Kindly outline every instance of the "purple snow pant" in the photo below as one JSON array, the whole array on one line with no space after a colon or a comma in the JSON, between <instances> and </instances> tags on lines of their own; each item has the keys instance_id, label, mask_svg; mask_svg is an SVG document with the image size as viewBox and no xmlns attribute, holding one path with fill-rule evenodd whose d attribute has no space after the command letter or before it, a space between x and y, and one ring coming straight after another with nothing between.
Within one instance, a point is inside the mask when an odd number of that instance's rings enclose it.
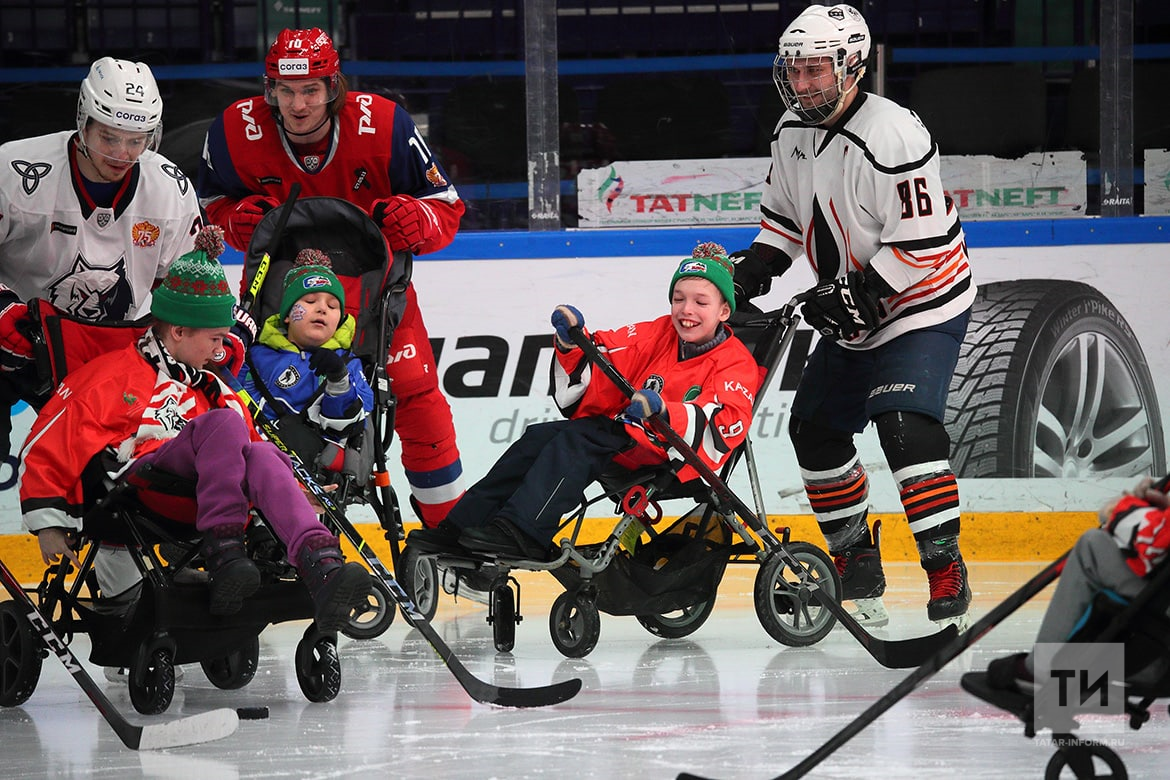
<instances>
[{"instance_id":1,"label":"purple snow pant","mask_svg":"<svg viewBox=\"0 0 1170 780\"><path fill-rule=\"evenodd\" d=\"M248 426L237 413L229 409L213 409L188 422L176 437L138 460L135 469L147 463L181 477L194 478L196 483L196 526L201 532L220 525L245 524L250 506L256 506L286 548L289 561L296 561L301 547L308 538L321 535L331 536L309 504L293 474L290 459L268 441L250 441Z\"/></svg>"}]
</instances>

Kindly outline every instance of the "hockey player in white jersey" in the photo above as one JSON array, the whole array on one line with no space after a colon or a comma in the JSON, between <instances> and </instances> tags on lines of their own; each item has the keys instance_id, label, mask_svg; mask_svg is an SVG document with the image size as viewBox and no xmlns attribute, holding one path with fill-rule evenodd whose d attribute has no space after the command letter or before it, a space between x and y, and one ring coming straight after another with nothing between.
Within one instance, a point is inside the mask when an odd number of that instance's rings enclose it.
<instances>
[{"instance_id":1,"label":"hockey player in white jersey","mask_svg":"<svg viewBox=\"0 0 1170 780\"><path fill-rule=\"evenodd\" d=\"M41 297L69 314L91 321L133 320L149 313L153 286L164 277L172 261L187 252L203 223L193 184L176 165L155 151L161 136L162 101L154 76L146 65L107 57L94 61L80 88L75 129L11 142L0 147L0 456L8 458L12 420L7 409L22 398L37 407L46 400L33 395L37 384L30 343L21 328L30 298ZM126 551L103 545L96 566L99 582L107 597L127 591L140 577Z\"/></svg>"},{"instance_id":2,"label":"hockey player in white jersey","mask_svg":"<svg viewBox=\"0 0 1170 780\"><path fill-rule=\"evenodd\" d=\"M26 316L26 302L33 297L45 298L66 313L92 321L132 320L148 313L152 289L174 259L188 251L203 221L192 183L173 163L155 152L161 135L162 101L153 75L147 65L105 57L94 62L81 86L74 129L0 145L0 370L0 389L8 406L27 393L31 347L18 325ZM0 427L9 427L8 415L0 409ZM6 449L9 434L5 430L0 448Z\"/></svg>"},{"instance_id":3,"label":"hockey player in white jersey","mask_svg":"<svg viewBox=\"0 0 1170 780\"><path fill-rule=\"evenodd\" d=\"M854 600L860 621L880 626L889 620L881 600L885 585L879 550L879 527L868 528L868 478L854 446L854 436L873 420L929 581L928 617L964 626L971 596L959 543L960 517L957 483L949 464L949 438L942 423L948 388L975 296L962 225L940 179L939 150L915 113L859 87L872 45L863 15L849 5L816 6L804 10L781 35L773 76L786 108L771 142L771 166L761 203L761 230L749 249L734 254L736 293L746 300L769 292L772 278L785 272L797 257L805 256L818 280L815 296L802 307L805 320L822 334L800 381L791 412L789 431L810 503L843 579L844 598Z\"/></svg>"}]
</instances>

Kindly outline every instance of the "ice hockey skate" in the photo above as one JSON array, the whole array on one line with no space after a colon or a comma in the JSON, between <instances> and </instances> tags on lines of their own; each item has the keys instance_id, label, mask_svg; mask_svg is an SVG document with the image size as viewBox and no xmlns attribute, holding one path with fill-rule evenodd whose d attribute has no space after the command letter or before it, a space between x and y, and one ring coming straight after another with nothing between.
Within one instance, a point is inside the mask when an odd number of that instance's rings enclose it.
<instances>
[{"instance_id":1,"label":"ice hockey skate","mask_svg":"<svg viewBox=\"0 0 1170 780\"><path fill-rule=\"evenodd\" d=\"M889 624L889 615L881 598L885 590L886 582L880 556L880 520L873 525L873 542L845 548L832 556L842 583L842 601L853 601L854 608L850 613L859 624L867 628L880 628Z\"/></svg>"}]
</instances>

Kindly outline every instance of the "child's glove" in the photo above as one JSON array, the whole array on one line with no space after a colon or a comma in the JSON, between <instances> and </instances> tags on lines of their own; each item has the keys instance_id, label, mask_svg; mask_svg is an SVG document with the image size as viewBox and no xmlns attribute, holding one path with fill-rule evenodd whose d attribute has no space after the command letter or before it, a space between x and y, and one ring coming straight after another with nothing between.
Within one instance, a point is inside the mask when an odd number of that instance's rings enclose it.
<instances>
[{"instance_id":1,"label":"child's glove","mask_svg":"<svg viewBox=\"0 0 1170 780\"><path fill-rule=\"evenodd\" d=\"M630 402L625 411L626 416L644 421L651 416L662 414L664 407L664 403L658 392L650 389L643 389L635 392L631 397Z\"/></svg>"},{"instance_id":2,"label":"child's glove","mask_svg":"<svg viewBox=\"0 0 1170 780\"><path fill-rule=\"evenodd\" d=\"M578 309L570 305L559 305L554 310L551 316L551 323L555 329L558 348L565 352L576 348L569 334L570 328L575 327L584 328L584 317Z\"/></svg>"},{"instance_id":3,"label":"child's glove","mask_svg":"<svg viewBox=\"0 0 1170 780\"><path fill-rule=\"evenodd\" d=\"M430 241L439 233L440 227L439 221L428 206L416 198L404 195L398 195L392 197L375 201L370 212L372 217L386 237L389 245L393 251L407 251L418 253L426 242Z\"/></svg>"},{"instance_id":4,"label":"child's glove","mask_svg":"<svg viewBox=\"0 0 1170 780\"><path fill-rule=\"evenodd\" d=\"M256 227L269 211L280 205L278 201L268 197L259 195L252 195L241 199L226 220L225 231L228 242L238 248L247 248Z\"/></svg>"},{"instance_id":5,"label":"child's glove","mask_svg":"<svg viewBox=\"0 0 1170 780\"><path fill-rule=\"evenodd\" d=\"M334 350L322 347L315 350L309 359L309 367L317 375L330 382L339 382L349 375L345 359Z\"/></svg>"}]
</instances>

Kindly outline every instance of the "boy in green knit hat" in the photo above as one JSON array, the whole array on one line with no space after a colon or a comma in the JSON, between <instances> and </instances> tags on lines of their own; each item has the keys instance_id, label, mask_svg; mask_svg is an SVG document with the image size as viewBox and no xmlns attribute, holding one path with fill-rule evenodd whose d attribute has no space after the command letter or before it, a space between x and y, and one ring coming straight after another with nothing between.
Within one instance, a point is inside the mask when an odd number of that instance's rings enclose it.
<instances>
[{"instance_id":1,"label":"boy in green knit hat","mask_svg":"<svg viewBox=\"0 0 1170 780\"><path fill-rule=\"evenodd\" d=\"M328 255L319 249L303 248L285 277L279 311L264 322L257 342L248 353L246 366L240 377L245 390L275 418L299 417L320 435L315 445L291 442L304 461L315 461L326 471L339 472L346 467L345 439L360 429L373 408L373 392L363 374L362 362L350 352L355 333L355 319L345 311L346 290L334 272ZM354 474L360 478L370 477L368 463L364 473ZM349 468L360 469L351 455Z\"/></svg>"},{"instance_id":2,"label":"boy in green knit hat","mask_svg":"<svg viewBox=\"0 0 1170 780\"><path fill-rule=\"evenodd\" d=\"M314 599L316 623L325 631L343 627L354 607L367 601L370 590L369 574L359 564L345 563L336 538L321 523L294 476L288 458L272 444L260 438L241 399L205 366L223 349L223 341L232 324L234 299L217 256L223 251L222 230L213 226L200 232L193 251L175 261L153 296L151 311L157 320L135 344L91 362L69 374L35 421L23 457L25 471L20 493L25 526L36 535L46 565L63 555L78 564L74 547L84 511L82 475L95 458L111 454L127 474L147 464L195 481L195 506L147 490L140 493L145 504L176 520L190 520L203 535L202 552L210 574L210 613L234 614L261 583L258 569L246 554L243 537L250 507L258 508L280 539ZM99 586L106 595L120 591L100 581Z\"/></svg>"}]
</instances>

